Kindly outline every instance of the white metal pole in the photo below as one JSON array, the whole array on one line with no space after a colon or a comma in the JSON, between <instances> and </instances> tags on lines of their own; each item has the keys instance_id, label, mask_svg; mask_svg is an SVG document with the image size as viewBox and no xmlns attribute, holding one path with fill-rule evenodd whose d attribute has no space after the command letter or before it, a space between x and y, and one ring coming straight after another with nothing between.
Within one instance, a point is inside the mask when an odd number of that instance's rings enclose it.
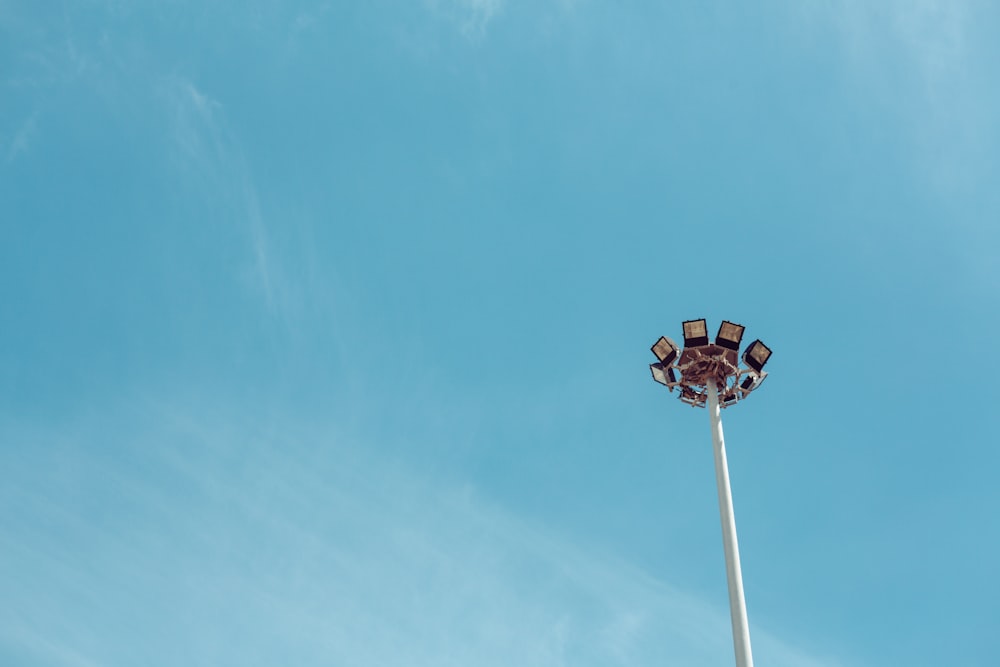
<instances>
[{"instance_id":1,"label":"white metal pole","mask_svg":"<svg viewBox=\"0 0 1000 667\"><path fill-rule=\"evenodd\" d=\"M744 595L735 521L717 389L713 381L708 381L708 408L710 416L723 539L728 583L734 649L737 667L752 667L753 664L746 607Z\"/></svg>"}]
</instances>

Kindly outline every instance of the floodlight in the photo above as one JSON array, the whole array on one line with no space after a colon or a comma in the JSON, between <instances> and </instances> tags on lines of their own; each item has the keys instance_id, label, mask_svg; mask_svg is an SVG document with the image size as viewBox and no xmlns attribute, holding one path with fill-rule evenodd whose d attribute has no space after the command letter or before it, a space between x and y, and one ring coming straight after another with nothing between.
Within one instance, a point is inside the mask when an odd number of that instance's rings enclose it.
<instances>
[{"instance_id":1,"label":"floodlight","mask_svg":"<svg viewBox=\"0 0 1000 667\"><path fill-rule=\"evenodd\" d=\"M719 329L715 340L715 344L733 351L738 351L745 327L741 325L726 321L723 321Z\"/></svg>"},{"instance_id":2,"label":"floodlight","mask_svg":"<svg viewBox=\"0 0 1000 667\"><path fill-rule=\"evenodd\" d=\"M768 375L766 372L761 371L759 374L750 374L746 376L739 386L741 392L744 396L759 388Z\"/></svg>"},{"instance_id":3,"label":"floodlight","mask_svg":"<svg viewBox=\"0 0 1000 667\"><path fill-rule=\"evenodd\" d=\"M650 348L663 365L668 365L674 361L678 355L679 349L677 345L670 339L666 337L662 337Z\"/></svg>"},{"instance_id":4,"label":"floodlight","mask_svg":"<svg viewBox=\"0 0 1000 667\"><path fill-rule=\"evenodd\" d=\"M685 347L697 347L707 345L709 341L707 329L706 319L683 321L684 343Z\"/></svg>"},{"instance_id":5,"label":"floodlight","mask_svg":"<svg viewBox=\"0 0 1000 667\"><path fill-rule=\"evenodd\" d=\"M681 386L681 400L692 405L697 405L704 401L704 395L687 386Z\"/></svg>"},{"instance_id":6,"label":"floodlight","mask_svg":"<svg viewBox=\"0 0 1000 667\"><path fill-rule=\"evenodd\" d=\"M677 379L672 368L659 363L650 364L650 368L652 376L655 381L668 387L673 392L673 385L677 383Z\"/></svg>"},{"instance_id":7,"label":"floodlight","mask_svg":"<svg viewBox=\"0 0 1000 667\"><path fill-rule=\"evenodd\" d=\"M746 365L759 372L767 362L771 354L771 350L758 339L753 342L746 350L743 355L743 360Z\"/></svg>"},{"instance_id":8,"label":"floodlight","mask_svg":"<svg viewBox=\"0 0 1000 667\"><path fill-rule=\"evenodd\" d=\"M650 349L660 362L649 365L654 380L670 389L679 386L682 401L699 406L704 405L708 399L705 383L714 380L720 407L731 406L758 388L767 374L763 369L772 351L758 339L745 348L740 362L740 351L745 332L744 325L723 320L714 339L710 342L706 319L683 321L683 348L666 336L660 337Z\"/></svg>"}]
</instances>

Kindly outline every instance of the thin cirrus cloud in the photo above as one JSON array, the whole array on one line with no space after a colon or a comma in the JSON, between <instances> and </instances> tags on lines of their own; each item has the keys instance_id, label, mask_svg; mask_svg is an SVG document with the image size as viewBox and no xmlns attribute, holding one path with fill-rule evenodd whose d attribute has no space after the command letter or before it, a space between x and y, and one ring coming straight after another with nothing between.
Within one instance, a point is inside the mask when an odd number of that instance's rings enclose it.
<instances>
[{"instance_id":1,"label":"thin cirrus cloud","mask_svg":"<svg viewBox=\"0 0 1000 667\"><path fill-rule=\"evenodd\" d=\"M448 19L458 26L462 33L468 37L474 37L482 35L491 21L499 14L503 6L503 0L427 0L427 6L433 13Z\"/></svg>"},{"instance_id":2,"label":"thin cirrus cloud","mask_svg":"<svg viewBox=\"0 0 1000 667\"><path fill-rule=\"evenodd\" d=\"M21 155L28 152L37 127L37 113L33 113L21 124L9 142L6 153L6 159L7 163L11 163Z\"/></svg>"},{"instance_id":3,"label":"thin cirrus cloud","mask_svg":"<svg viewBox=\"0 0 1000 667\"><path fill-rule=\"evenodd\" d=\"M877 56L875 52L879 45L902 49L906 61L916 68L920 78L932 86L942 78L954 74L968 58L970 22L973 17L967 2L942 2L938 0L925 0L921 2L892 2L875 6L854 0L843 0L828 7L828 11L844 32L852 56L865 62Z\"/></svg>"},{"instance_id":4,"label":"thin cirrus cloud","mask_svg":"<svg viewBox=\"0 0 1000 667\"><path fill-rule=\"evenodd\" d=\"M242 228L247 245L248 266L246 272L272 315L283 315L287 289L270 242L270 237L262 212L256 184L240 144L228 127L224 106L186 77L172 75L162 80L157 90L168 112L165 122L169 128L171 160L176 166L176 178L204 193L205 198L218 202L223 219Z\"/></svg>"},{"instance_id":5,"label":"thin cirrus cloud","mask_svg":"<svg viewBox=\"0 0 1000 667\"><path fill-rule=\"evenodd\" d=\"M992 73L989 67L991 35L981 27L992 23L987 6L961 1L923 0L919 2L866 3L855 0L841 0L819 8L801 10L816 20L833 26L839 35L850 78L866 92L866 98L891 110L899 119L901 127L920 160L920 168L932 184L949 188L981 180L982 162L989 153L983 146L996 145L997 137L986 100L996 97L990 82Z\"/></svg>"},{"instance_id":6,"label":"thin cirrus cloud","mask_svg":"<svg viewBox=\"0 0 1000 667\"><path fill-rule=\"evenodd\" d=\"M12 482L2 491L0 570L12 576L0 577L0 657L54 665L265 664L436 665L533 665L718 664L731 658L726 610L657 579L614 557L602 556L490 504L470 488L432 478L320 428L311 430L273 421L267 424L204 416L205 410L132 407L136 425L111 436L96 423L60 430L39 430L3 424L0 437L19 446L0 449L2 464ZM754 636L759 657L777 666L831 667L839 663L810 656L759 630Z\"/></svg>"}]
</instances>

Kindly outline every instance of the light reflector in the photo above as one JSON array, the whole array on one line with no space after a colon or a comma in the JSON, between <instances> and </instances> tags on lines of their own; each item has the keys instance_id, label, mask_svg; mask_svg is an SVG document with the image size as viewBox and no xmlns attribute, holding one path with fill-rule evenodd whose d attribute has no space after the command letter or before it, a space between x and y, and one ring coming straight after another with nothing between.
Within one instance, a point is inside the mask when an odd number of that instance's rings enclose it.
<instances>
[{"instance_id":1,"label":"light reflector","mask_svg":"<svg viewBox=\"0 0 1000 667\"><path fill-rule=\"evenodd\" d=\"M771 355L771 350L759 340L755 340L745 351L743 357L743 361L748 366L759 372L761 371Z\"/></svg>"},{"instance_id":2,"label":"light reflector","mask_svg":"<svg viewBox=\"0 0 1000 667\"><path fill-rule=\"evenodd\" d=\"M684 341L685 347L695 347L707 345L709 343L706 319L683 321Z\"/></svg>"},{"instance_id":3,"label":"light reflector","mask_svg":"<svg viewBox=\"0 0 1000 667\"><path fill-rule=\"evenodd\" d=\"M667 365L671 364L678 355L679 349L677 345L673 341L666 337L661 337L652 347L651 349L655 356L659 359L662 364Z\"/></svg>"},{"instance_id":4,"label":"light reflector","mask_svg":"<svg viewBox=\"0 0 1000 667\"><path fill-rule=\"evenodd\" d=\"M715 344L734 351L738 351L745 327L741 325L727 321L723 321L719 329L715 340Z\"/></svg>"},{"instance_id":5,"label":"light reflector","mask_svg":"<svg viewBox=\"0 0 1000 667\"><path fill-rule=\"evenodd\" d=\"M676 376L672 368L659 363L650 364L650 368L652 376L655 381L668 387L672 391L677 382Z\"/></svg>"}]
</instances>

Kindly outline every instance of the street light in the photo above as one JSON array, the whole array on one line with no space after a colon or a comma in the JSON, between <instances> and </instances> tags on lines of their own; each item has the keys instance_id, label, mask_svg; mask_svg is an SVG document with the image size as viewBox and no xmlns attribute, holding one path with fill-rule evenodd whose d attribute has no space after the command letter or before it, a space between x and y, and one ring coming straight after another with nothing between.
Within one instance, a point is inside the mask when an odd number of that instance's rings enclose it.
<instances>
[{"instance_id":1,"label":"street light","mask_svg":"<svg viewBox=\"0 0 1000 667\"><path fill-rule=\"evenodd\" d=\"M754 340L742 355L743 368L736 361L745 326L723 320L714 342L710 346L706 319L683 321L684 349L679 351L670 339L663 337L651 348L661 363L651 365L653 378L673 391L674 387L680 388L680 400L694 407L708 407L710 418L727 575L736 667L752 667L753 663L728 468L721 419L721 410L743 400L763 382L767 375L762 369L771 356L771 350L759 340Z\"/></svg>"}]
</instances>

